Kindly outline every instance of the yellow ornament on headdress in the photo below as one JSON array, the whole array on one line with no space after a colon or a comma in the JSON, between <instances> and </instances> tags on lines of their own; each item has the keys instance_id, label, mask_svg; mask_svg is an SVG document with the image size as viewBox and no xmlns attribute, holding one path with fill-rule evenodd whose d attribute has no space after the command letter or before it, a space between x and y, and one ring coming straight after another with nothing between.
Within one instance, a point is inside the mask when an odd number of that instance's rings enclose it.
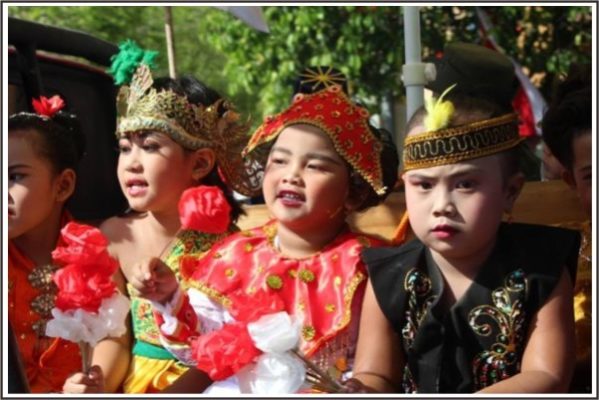
<instances>
[{"instance_id":1,"label":"yellow ornament on headdress","mask_svg":"<svg viewBox=\"0 0 599 400\"><path fill-rule=\"evenodd\" d=\"M445 90L437 100L431 97L425 99L425 110L427 111L427 115L424 119L423 123L427 131L435 131L444 128L448 125L451 118L455 110L453 104L449 101L443 101L444 96L456 86L456 83Z\"/></svg>"}]
</instances>

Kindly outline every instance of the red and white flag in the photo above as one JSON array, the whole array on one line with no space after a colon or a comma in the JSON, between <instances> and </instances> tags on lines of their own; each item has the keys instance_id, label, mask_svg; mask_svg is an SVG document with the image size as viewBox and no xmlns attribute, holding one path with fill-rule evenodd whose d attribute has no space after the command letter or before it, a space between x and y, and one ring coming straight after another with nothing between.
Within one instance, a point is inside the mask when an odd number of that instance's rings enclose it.
<instances>
[{"instance_id":1,"label":"red and white flag","mask_svg":"<svg viewBox=\"0 0 599 400\"><path fill-rule=\"evenodd\" d=\"M499 45L494 37L490 32L493 28L493 25L485 11L476 6L477 15L481 23L481 34L483 38L485 46L506 55L514 65L516 75L520 83L520 85L512 102L515 111L519 114L520 120L519 131L521 136L529 137L534 135L541 136L540 124L546 107L546 102L539 90L533 85L529 78L524 72L522 66L515 60L507 54L503 48Z\"/></svg>"}]
</instances>

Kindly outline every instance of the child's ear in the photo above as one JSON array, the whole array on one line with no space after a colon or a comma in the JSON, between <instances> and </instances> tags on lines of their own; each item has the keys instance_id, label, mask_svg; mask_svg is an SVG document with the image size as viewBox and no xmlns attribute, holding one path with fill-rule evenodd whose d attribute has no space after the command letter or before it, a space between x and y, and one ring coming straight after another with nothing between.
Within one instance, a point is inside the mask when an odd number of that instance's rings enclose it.
<instances>
[{"instance_id":1,"label":"child's ear","mask_svg":"<svg viewBox=\"0 0 599 400\"><path fill-rule=\"evenodd\" d=\"M73 169L67 168L60 173L55 180L56 184L57 193L56 194L56 200L59 202L65 202L73 193L75 188L76 180L76 174Z\"/></svg>"},{"instance_id":2,"label":"child's ear","mask_svg":"<svg viewBox=\"0 0 599 400\"><path fill-rule=\"evenodd\" d=\"M216 156L214 150L210 148L202 148L194 151L194 163L192 173L192 178L196 181L201 181L213 169L216 162Z\"/></svg>"},{"instance_id":3,"label":"child's ear","mask_svg":"<svg viewBox=\"0 0 599 400\"><path fill-rule=\"evenodd\" d=\"M573 174L570 170L566 169L565 168L562 172L562 178L566 183L572 190L576 190L576 184L575 179Z\"/></svg>"},{"instance_id":4,"label":"child's ear","mask_svg":"<svg viewBox=\"0 0 599 400\"><path fill-rule=\"evenodd\" d=\"M523 173L519 172L509 177L506 183L505 196L506 203L505 206L505 211L510 212L524 185L525 181L525 177Z\"/></svg>"}]
</instances>

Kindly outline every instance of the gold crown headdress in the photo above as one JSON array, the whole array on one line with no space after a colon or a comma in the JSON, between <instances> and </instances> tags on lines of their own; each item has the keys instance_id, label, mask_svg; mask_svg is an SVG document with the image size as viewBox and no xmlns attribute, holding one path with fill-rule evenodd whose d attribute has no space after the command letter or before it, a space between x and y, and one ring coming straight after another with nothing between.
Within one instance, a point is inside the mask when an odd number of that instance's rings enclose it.
<instances>
[{"instance_id":1,"label":"gold crown headdress","mask_svg":"<svg viewBox=\"0 0 599 400\"><path fill-rule=\"evenodd\" d=\"M257 194L260 190L259 169L242 158L241 153L249 138L247 134L249 124L239 124L240 115L234 111L232 104L222 99L208 106L189 102L186 96L180 95L169 89L158 90L152 86L154 82L150 70L155 52L148 52L141 49L131 40L120 45L121 52L113 58L113 64L110 72L114 75L116 84L127 82L127 71L133 70L130 80L130 84L121 86L117 98L117 137L127 132L144 131L158 131L166 134L183 147L190 150L208 147L214 149L218 167L225 181L237 192L250 196Z\"/></svg>"},{"instance_id":2,"label":"gold crown headdress","mask_svg":"<svg viewBox=\"0 0 599 400\"><path fill-rule=\"evenodd\" d=\"M456 163L462 161L490 155L512 148L519 144L525 138L519 137L517 115L512 113L455 127L446 128L454 114L454 105L449 101L443 101L443 97L456 85L452 85L437 99L427 99L425 106L427 114L423 121L427 132L407 137L404 142L403 159L403 171Z\"/></svg>"}]
</instances>

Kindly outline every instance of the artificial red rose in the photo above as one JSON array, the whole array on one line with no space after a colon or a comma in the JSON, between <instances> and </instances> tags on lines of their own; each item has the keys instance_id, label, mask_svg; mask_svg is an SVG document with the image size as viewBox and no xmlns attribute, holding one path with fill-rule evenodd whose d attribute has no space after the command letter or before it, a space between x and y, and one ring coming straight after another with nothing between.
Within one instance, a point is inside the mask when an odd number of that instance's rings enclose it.
<instances>
[{"instance_id":1,"label":"artificial red rose","mask_svg":"<svg viewBox=\"0 0 599 400\"><path fill-rule=\"evenodd\" d=\"M89 263L87 264L70 264L56 271L53 276L53 279L58 288L57 299L56 297L55 306L63 311L81 308L89 312L97 312L103 300L113 295L116 290L116 286L112 278L114 271L112 266L99 264Z\"/></svg>"},{"instance_id":2,"label":"artificial red rose","mask_svg":"<svg viewBox=\"0 0 599 400\"><path fill-rule=\"evenodd\" d=\"M264 290L260 290L250 295L239 289L227 295L233 305L228 311L236 321L247 323L253 322L265 315L274 313L285 310L285 305L281 297L277 294L273 292Z\"/></svg>"},{"instance_id":3,"label":"artificial red rose","mask_svg":"<svg viewBox=\"0 0 599 400\"><path fill-rule=\"evenodd\" d=\"M224 233L227 229L230 223L230 217L231 207L222 191L217 186L198 186L187 189L183 192L178 205L179 213L182 229L190 229L213 234Z\"/></svg>"},{"instance_id":4,"label":"artificial red rose","mask_svg":"<svg viewBox=\"0 0 599 400\"><path fill-rule=\"evenodd\" d=\"M191 342L193 358L197 361L197 368L207 373L212 380L216 381L226 379L233 375L260 355L261 351L256 348L247 330L246 325L238 322L239 323L227 324L221 329L198 337Z\"/></svg>"},{"instance_id":5,"label":"artificial red rose","mask_svg":"<svg viewBox=\"0 0 599 400\"><path fill-rule=\"evenodd\" d=\"M61 229L60 245L52 252L52 256L55 262L61 265L74 264L84 264L91 263L105 265L110 265L114 264L113 274L118 266L115 261L111 264L110 260L112 260L107 251L108 242L99 229L91 226L74 222L70 222Z\"/></svg>"},{"instance_id":6,"label":"artificial red rose","mask_svg":"<svg viewBox=\"0 0 599 400\"><path fill-rule=\"evenodd\" d=\"M32 99L32 104L37 114L46 116L51 118L56 113L66 106L63 100L60 96L56 95L48 99L44 96L41 96L39 100L35 99Z\"/></svg>"}]
</instances>

